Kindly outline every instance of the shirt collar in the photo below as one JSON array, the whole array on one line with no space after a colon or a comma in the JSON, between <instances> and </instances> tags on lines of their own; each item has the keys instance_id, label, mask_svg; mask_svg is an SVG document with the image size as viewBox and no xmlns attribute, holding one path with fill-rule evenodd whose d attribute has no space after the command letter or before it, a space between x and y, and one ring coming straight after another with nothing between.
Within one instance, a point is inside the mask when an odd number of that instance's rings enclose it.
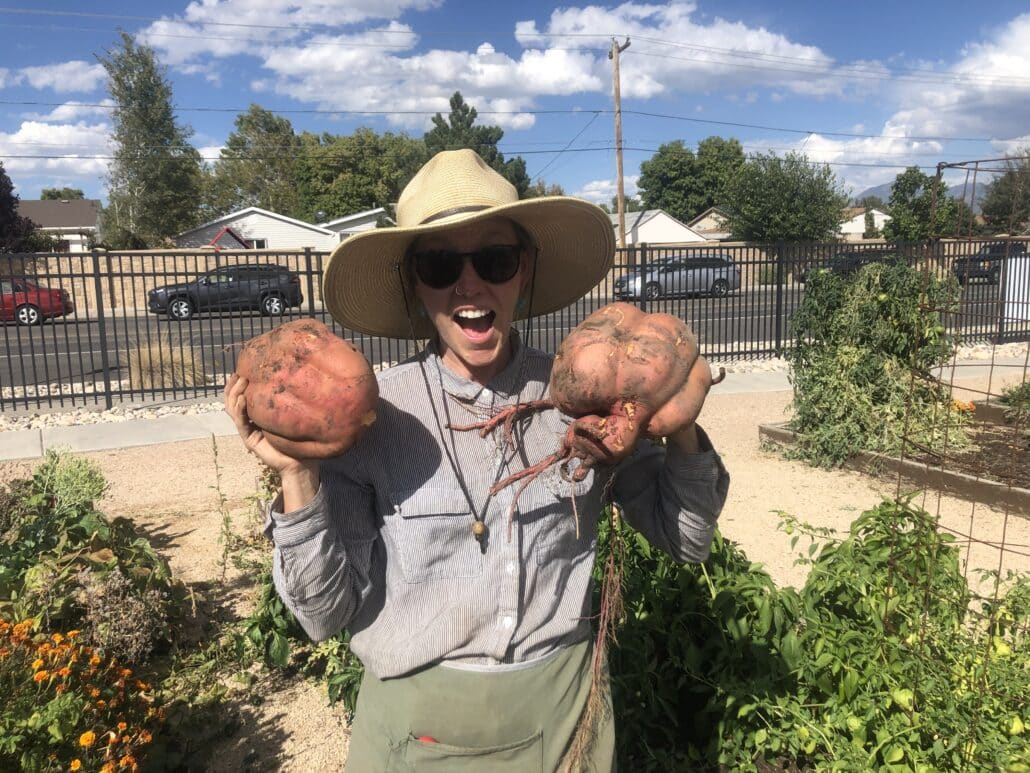
<instances>
[{"instance_id":1,"label":"shirt collar","mask_svg":"<svg viewBox=\"0 0 1030 773\"><path fill-rule=\"evenodd\" d=\"M484 391L491 392L502 398L511 397L518 392L522 380L520 376L526 356L526 348L522 343L518 331L512 327L510 335L512 354L508 364L485 386L456 374L445 365L439 355L438 343L435 339L431 340L426 349L426 362L430 367L438 369L442 383L445 392L464 401L476 401L482 396Z\"/></svg>"}]
</instances>

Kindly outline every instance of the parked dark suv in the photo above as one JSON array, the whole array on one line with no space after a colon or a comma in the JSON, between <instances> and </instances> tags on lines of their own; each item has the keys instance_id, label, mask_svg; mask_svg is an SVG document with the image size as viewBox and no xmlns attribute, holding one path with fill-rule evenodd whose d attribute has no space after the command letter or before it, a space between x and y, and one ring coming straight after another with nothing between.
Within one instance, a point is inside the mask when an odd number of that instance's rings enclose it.
<instances>
[{"instance_id":1,"label":"parked dark suv","mask_svg":"<svg viewBox=\"0 0 1030 773\"><path fill-rule=\"evenodd\" d=\"M850 276L866 265L872 263L892 263L903 259L893 247L875 247L873 248L847 250L838 253L829 260L828 267L833 273L845 276Z\"/></svg>"},{"instance_id":2,"label":"parked dark suv","mask_svg":"<svg viewBox=\"0 0 1030 773\"><path fill-rule=\"evenodd\" d=\"M1006 258L1027 257L1027 244L1020 242L996 242L983 245L972 255L955 258L952 269L960 284L964 284L971 279L983 279L992 284L998 284L1002 275L1003 265Z\"/></svg>"},{"instance_id":3,"label":"parked dark suv","mask_svg":"<svg viewBox=\"0 0 1030 773\"><path fill-rule=\"evenodd\" d=\"M166 313L171 320L186 321L199 311L260 310L262 314L273 316L282 315L288 308L300 306L303 300L298 274L276 265L240 265L220 268L188 282L155 288L149 292L149 311L157 313Z\"/></svg>"}]
</instances>

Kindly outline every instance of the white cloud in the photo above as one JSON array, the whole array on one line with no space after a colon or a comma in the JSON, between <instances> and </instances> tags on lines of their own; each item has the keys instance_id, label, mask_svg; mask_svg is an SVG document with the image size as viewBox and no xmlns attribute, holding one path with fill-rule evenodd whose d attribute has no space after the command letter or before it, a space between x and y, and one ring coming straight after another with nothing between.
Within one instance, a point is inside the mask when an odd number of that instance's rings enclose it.
<instances>
[{"instance_id":1,"label":"white cloud","mask_svg":"<svg viewBox=\"0 0 1030 773\"><path fill-rule=\"evenodd\" d=\"M19 70L19 76L36 89L51 89L59 93L78 92L91 92L99 88L106 78L106 72L100 64L89 64L83 61L71 61L62 63L49 65L26 67Z\"/></svg>"},{"instance_id":2,"label":"white cloud","mask_svg":"<svg viewBox=\"0 0 1030 773\"><path fill-rule=\"evenodd\" d=\"M53 187L55 180L94 181L106 174L111 153L109 124L103 123L90 124L85 122L58 124L27 120L13 133L0 133L0 157L4 158L5 169L12 178L39 180L42 187ZM21 194L31 198L39 194L31 191Z\"/></svg>"},{"instance_id":3,"label":"white cloud","mask_svg":"<svg viewBox=\"0 0 1030 773\"><path fill-rule=\"evenodd\" d=\"M106 98L100 102L93 104L67 103L59 106L47 114L27 113L23 117L27 120L49 123L67 123L90 116L110 116L112 112L111 108L114 104L113 100Z\"/></svg>"},{"instance_id":4,"label":"white cloud","mask_svg":"<svg viewBox=\"0 0 1030 773\"><path fill-rule=\"evenodd\" d=\"M577 191L571 194L576 197L585 199L598 204L610 204L612 200L617 194L617 181L613 179L602 179L587 182ZM640 175L624 176L624 196L628 198L635 197L639 191L637 185Z\"/></svg>"}]
</instances>

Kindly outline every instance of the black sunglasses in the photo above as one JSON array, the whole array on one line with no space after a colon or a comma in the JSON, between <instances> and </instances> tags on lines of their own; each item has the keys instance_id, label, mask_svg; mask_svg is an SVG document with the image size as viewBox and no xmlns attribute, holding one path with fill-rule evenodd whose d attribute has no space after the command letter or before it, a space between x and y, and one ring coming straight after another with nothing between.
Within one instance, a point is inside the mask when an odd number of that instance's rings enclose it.
<instances>
[{"instance_id":1,"label":"black sunglasses","mask_svg":"<svg viewBox=\"0 0 1030 773\"><path fill-rule=\"evenodd\" d=\"M456 283L462 273L466 259L470 260L474 269L480 278L492 284L501 284L510 280L515 276L520 266L521 246L517 244L488 245L471 252L459 252L451 250L427 250L414 252L412 256L414 270L419 280L428 287L435 289L443 289Z\"/></svg>"}]
</instances>

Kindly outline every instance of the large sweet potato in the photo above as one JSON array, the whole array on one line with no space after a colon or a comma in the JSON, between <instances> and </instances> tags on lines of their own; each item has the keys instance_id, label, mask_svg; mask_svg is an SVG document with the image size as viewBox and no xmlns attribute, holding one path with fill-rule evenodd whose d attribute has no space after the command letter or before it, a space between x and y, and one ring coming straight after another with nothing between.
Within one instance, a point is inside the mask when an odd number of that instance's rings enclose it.
<instances>
[{"instance_id":1,"label":"large sweet potato","mask_svg":"<svg viewBox=\"0 0 1030 773\"><path fill-rule=\"evenodd\" d=\"M318 459L336 456L348 450L374 421L378 390L376 379L365 357L349 343L340 338L319 321L304 319L283 324L248 341L244 346L237 364L237 374L249 381L244 394L249 418L278 450L295 458Z\"/></svg>"}]
</instances>

